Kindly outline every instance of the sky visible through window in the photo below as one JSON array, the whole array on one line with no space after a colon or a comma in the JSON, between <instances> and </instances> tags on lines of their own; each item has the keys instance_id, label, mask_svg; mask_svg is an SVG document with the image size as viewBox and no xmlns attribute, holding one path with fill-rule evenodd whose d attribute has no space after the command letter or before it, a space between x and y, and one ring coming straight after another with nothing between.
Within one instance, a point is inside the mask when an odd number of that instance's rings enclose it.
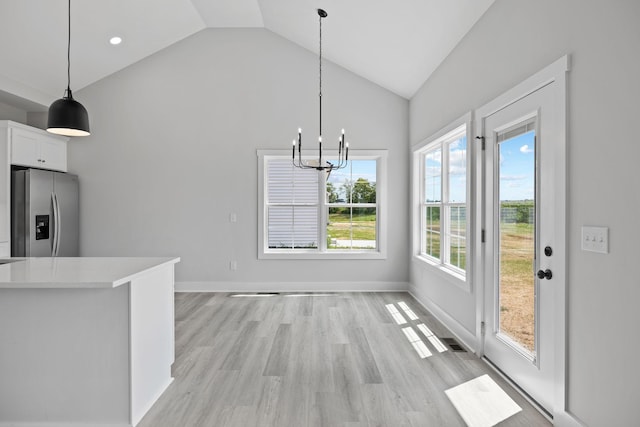
<instances>
[{"instance_id":1,"label":"sky visible through window","mask_svg":"<svg viewBox=\"0 0 640 427\"><path fill-rule=\"evenodd\" d=\"M532 130L500 143L500 173L501 189L500 200L505 201L512 201L533 200L535 189L535 131ZM448 147L449 151L450 172L449 181L449 202L462 202L466 200L466 177L465 173L467 148L466 136L450 143ZM428 202L439 202L441 197L440 193L441 159L441 150L439 149L427 154L425 158L426 174L425 189L426 193L425 197Z\"/></svg>"},{"instance_id":2,"label":"sky visible through window","mask_svg":"<svg viewBox=\"0 0 640 427\"><path fill-rule=\"evenodd\" d=\"M466 190L467 182L466 178L467 160L467 141L466 136L463 136L435 150L428 152L425 157L425 200L428 202L441 202L442 169L441 165L442 161L442 149L448 150L448 157L449 161L448 170L449 177L448 202L453 203L466 203Z\"/></svg>"},{"instance_id":3,"label":"sky visible through window","mask_svg":"<svg viewBox=\"0 0 640 427\"><path fill-rule=\"evenodd\" d=\"M338 197L343 200L345 199L345 193L342 186L346 182L351 181L355 182L361 178L365 179L372 184L376 183L376 160L361 160L360 159L353 161L349 160L348 164L345 168L332 171L327 182L332 183L338 194ZM336 164L339 162L329 159L330 162Z\"/></svg>"},{"instance_id":4,"label":"sky visible through window","mask_svg":"<svg viewBox=\"0 0 640 427\"><path fill-rule=\"evenodd\" d=\"M532 130L500 143L500 201L512 201L533 200L535 189L535 131Z\"/></svg>"},{"instance_id":5,"label":"sky visible through window","mask_svg":"<svg viewBox=\"0 0 640 427\"><path fill-rule=\"evenodd\" d=\"M467 155L467 146L466 135L448 144L449 156L449 202L454 203L464 203L466 200L466 183Z\"/></svg>"}]
</instances>

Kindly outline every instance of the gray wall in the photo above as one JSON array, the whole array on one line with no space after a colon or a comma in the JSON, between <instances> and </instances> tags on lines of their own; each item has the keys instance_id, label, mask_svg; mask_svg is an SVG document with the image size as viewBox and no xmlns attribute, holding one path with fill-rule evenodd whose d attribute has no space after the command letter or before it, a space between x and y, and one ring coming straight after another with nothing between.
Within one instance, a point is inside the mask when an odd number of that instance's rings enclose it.
<instances>
[{"instance_id":1,"label":"gray wall","mask_svg":"<svg viewBox=\"0 0 640 427\"><path fill-rule=\"evenodd\" d=\"M466 112L484 104L565 54L570 54L572 62L568 88L568 292L568 410L589 426L636 426L640 417L640 372L637 361L640 339L637 328L640 323L640 281L637 268L640 236L637 220L640 209L640 193L637 188L640 144L635 133L640 115L640 3L634 0L596 1L569 0L553 1L497 0L410 102L410 143L415 144ZM440 282L436 276L416 265L411 265L412 289L443 309L471 332L475 332L475 296ZM580 251L581 225L600 225L610 227L610 254L604 255Z\"/></svg>"},{"instance_id":2,"label":"gray wall","mask_svg":"<svg viewBox=\"0 0 640 427\"><path fill-rule=\"evenodd\" d=\"M349 288L351 280L374 287L406 287L408 282L408 124L408 101L333 64L326 62L323 72L323 132L331 142L344 126L353 149L389 149L389 239L387 260L257 260L257 149L289 149L300 125L311 142L317 134L318 56L264 29L207 29L92 85L74 94L90 112L92 136L73 140L69 146L69 169L81 176L81 254L87 256L148 256L173 255L182 257L175 280L183 282L213 282L217 288L243 289L249 286L282 287L284 282L302 289L326 285ZM237 259L238 271L229 271L229 261ZM237 213L238 223L229 224L229 213Z\"/></svg>"},{"instance_id":3,"label":"gray wall","mask_svg":"<svg viewBox=\"0 0 640 427\"><path fill-rule=\"evenodd\" d=\"M46 129L47 123L47 112L31 112L15 106L1 102L0 103L0 120L10 120L42 129Z\"/></svg>"},{"instance_id":4,"label":"gray wall","mask_svg":"<svg viewBox=\"0 0 640 427\"><path fill-rule=\"evenodd\" d=\"M13 106L0 102L0 120L10 120L21 123L26 124L27 122L27 112Z\"/></svg>"}]
</instances>

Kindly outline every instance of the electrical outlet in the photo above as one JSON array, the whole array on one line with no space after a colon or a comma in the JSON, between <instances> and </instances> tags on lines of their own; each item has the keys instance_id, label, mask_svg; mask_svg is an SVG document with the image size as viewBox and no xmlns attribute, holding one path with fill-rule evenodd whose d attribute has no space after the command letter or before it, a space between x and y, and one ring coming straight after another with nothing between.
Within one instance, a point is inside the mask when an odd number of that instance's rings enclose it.
<instances>
[{"instance_id":1,"label":"electrical outlet","mask_svg":"<svg viewBox=\"0 0 640 427\"><path fill-rule=\"evenodd\" d=\"M229 218L229 222L232 223L236 223L237 221L237 214L235 213L230 213Z\"/></svg>"},{"instance_id":2,"label":"electrical outlet","mask_svg":"<svg viewBox=\"0 0 640 427\"><path fill-rule=\"evenodd\" d=\"M582 234L581 247L583 251L588 251L602 253L608 253L608 227L604 227L582 226Z\"/></svg>"},{"instance_id":3,"label":"electrical outlet","mask_svg":"<svg viewBox=\"0 0 640 427\"><path fill-rule=\"evenodd\" d=\"M229 265L229 269L233 271L236 271L237 269L237 261L230 261Z\"/></svg>"}]
</instances>

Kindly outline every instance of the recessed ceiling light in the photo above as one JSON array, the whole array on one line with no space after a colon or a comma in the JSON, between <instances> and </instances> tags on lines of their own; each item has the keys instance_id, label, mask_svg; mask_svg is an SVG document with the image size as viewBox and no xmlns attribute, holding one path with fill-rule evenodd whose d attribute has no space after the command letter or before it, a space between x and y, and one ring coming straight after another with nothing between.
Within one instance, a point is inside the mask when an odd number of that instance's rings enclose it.
<instances>
[{"instance_id":1,"label":"recessed ceiling light","mask_svg":"<svg viewBox=\"0 0 640 427\"><path fill-rule=\"evenodd\" d=\"M110 44L115 45L119 45L122 41L122 39L123 38L115 36L117 37L113 37L109 40Z\"/></svg>"}]
</instances>

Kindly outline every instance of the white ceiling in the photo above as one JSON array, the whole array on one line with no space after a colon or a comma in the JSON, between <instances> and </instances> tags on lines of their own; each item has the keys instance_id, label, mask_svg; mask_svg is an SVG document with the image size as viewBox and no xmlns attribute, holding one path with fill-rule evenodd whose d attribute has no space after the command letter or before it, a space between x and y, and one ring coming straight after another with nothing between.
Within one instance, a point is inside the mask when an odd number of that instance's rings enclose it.
<instances>
[{"instance_id":1,"label":"white ceiling","mask_svg":"<svg viewBox=\"0 0 640 427\"><path fill-rule=\"evenodd\" d=\"M318 7L325 9L329 15L323 22L323 57L406 98L410 98L486 10L495 0L148 0L74 0L72 6L71 88L78 90L207 27L263 27L317 53L318 49ZM44 105L62 96L66 83L67 0L0 0L0 89L5 95L0 100L16 102L16 96ZM123 43L115 48L107 42L114 34L123 37Z\"/></svg>"}]
</instances>

